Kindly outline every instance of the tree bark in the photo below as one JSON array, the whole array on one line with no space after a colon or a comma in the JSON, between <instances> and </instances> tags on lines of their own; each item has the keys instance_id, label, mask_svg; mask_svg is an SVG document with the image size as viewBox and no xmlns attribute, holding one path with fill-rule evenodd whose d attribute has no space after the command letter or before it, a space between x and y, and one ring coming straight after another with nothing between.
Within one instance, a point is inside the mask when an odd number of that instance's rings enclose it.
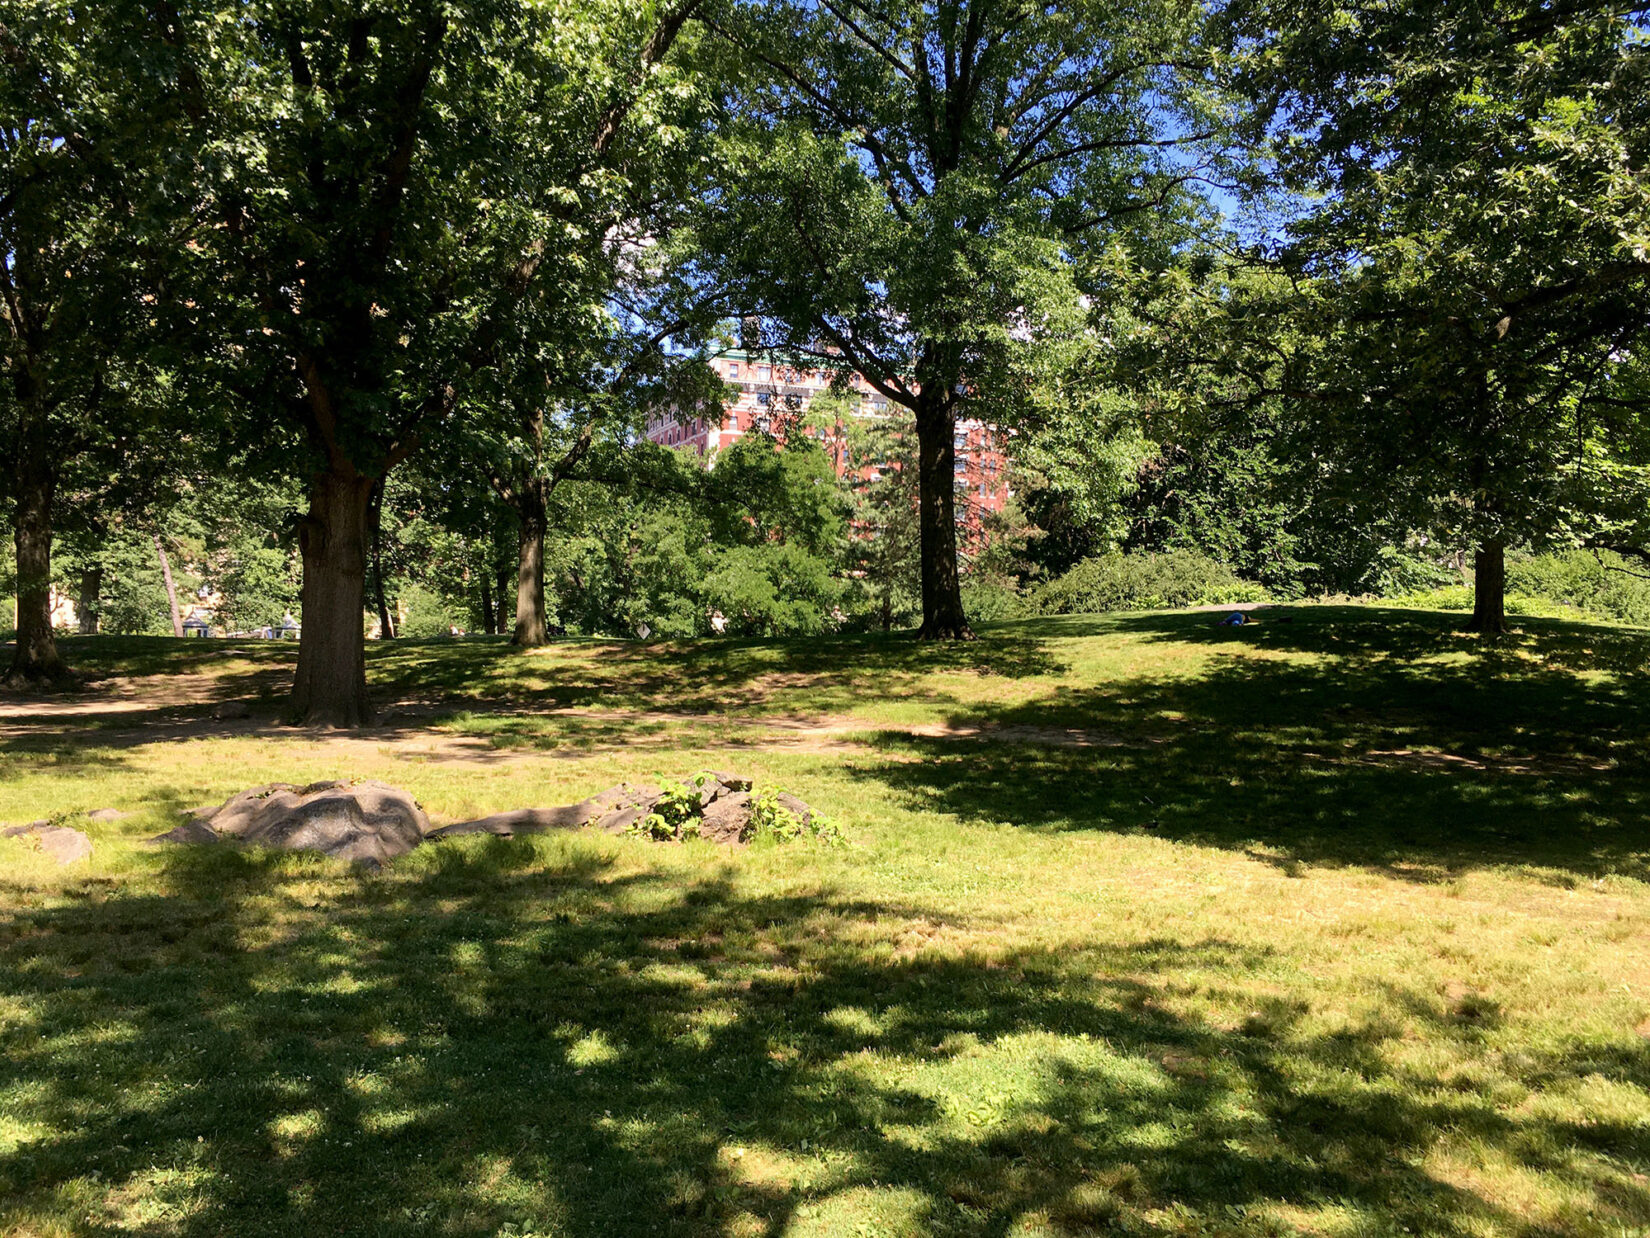
<instances>
[{"instance_id":1,"label":"tree bark","mask_svg":"<svg viewBox=\"0 0 1650 1238\"><path fill-rule=\"evenodd\" d=\"M98 563L82 570L77 605L79 635L97 635L100 627L101 588L105 569Z\"/></svg>"},{"instance_id":2,"label":"tree bark","mask_svg":"<svg viewBox=\"0 0 1650 1238\"><path fill-rule=\"evenodd\" d=\"M1488 633L1502 633L1507 631L1505 613L1505 578L1504 543L1488 539L1477 547L1474 557L1474 611L1467 630Z\"/></svg>"},{"instance_id":3,"label":"tree bark","mask_svg":"<svg viewBox=\"0 0 1650 1238\"><path fill-rule=\"evenodd\" d=\"M955 463L954 440L957 413L948 387L930 377L918 393L916 415L918 450L919 512L923 621L918 637L924 640L971 640L975 637L965 615L960 597L955 514Z\"/></svg>"},{"instance_id":4,"label":"tree bark","mask_svg":"<svg viewBox=\"0 0 1650 1238\"><path fill-rule=\"evenodd\" d=\"M495 629L496 617L489 574L485 570L479 573L479 582L482 620L481 631L487 634L492 634Z\"/></svg>"},{"instance_id":5,"label":"tree bark","mask_svg":"<svg viewBox=\"0 0 1650 1238\"><path fill-rule=\"evenodd\" d=\"M395 625L387 601L382 563L381 542L382 504L384 482L381 478L373 488L370 506L369 521L370 527L374 598L380 622L380 639L392 639L396 637Z\"/></svg>"},{"instance_id":6,"label":"tree bark","mask_svg":"<svg viewBox=\"0 0 1650 1238\"><path fill-rule=\"evenodd\" d=\"M519 647L534 647L546 644L548 637L544 582L544 543L547 523L545 484L541 478L534 477L529 479L515 497L520 526L517 580L516 618L512 643Z\"/></svg>"},{"instance_id":7,"label":"tree bark","mask_svg":"<svg viewBox=\"0 0 1650 1238\"><path fill-rule=\"evenodd\" d=\"M47 445L24 434L16 466L15 545L17 577L17 637L5 682L14 686L38 686L63 679L68 673L57 649L51 620L51 511L57 479L47 453Z\"/></svg>"},{"instance_id":8,"label":"tree bark","mask_svg":"<svg viewBox=\"0 0 1650 1238\"><path fill-rule=\"evenodd\" d=\"M168 604L170 619L174 637L181 638L185 635L173 577L170 567L169 559L158 533L154 533L152 539L159 561Z\"/></svg>"},{"instance_id":9,"label":"tree bark","mask_svg":"<svg viewBox=\"0 0 1650 1238\"><path fill-rule=\"evenodd\" d=\"M302 613L298 663L292 698L293 712L305 723L356 727L372 719L366 687L363 615L368 512L375 479L360 476L344 462L338 462L317 477L311 489L310 506L298 529L303 564Z\"/></svg>"}]
</instances>

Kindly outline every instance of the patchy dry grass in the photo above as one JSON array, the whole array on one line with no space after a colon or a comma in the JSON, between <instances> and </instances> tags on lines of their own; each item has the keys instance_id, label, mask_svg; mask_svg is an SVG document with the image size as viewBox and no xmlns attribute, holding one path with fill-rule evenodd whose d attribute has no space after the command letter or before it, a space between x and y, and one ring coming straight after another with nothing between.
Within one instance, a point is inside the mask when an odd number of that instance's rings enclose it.
<instances>
[{"instance_id":1,"label":"patchy dry grass","mask_svg":"<svg viewBox=\"0 0 1650 1238\"><path fill-rule=\"evenodd\" d=\"M106 677L71 704L0 702L0 821L55 815L94 833L91 863L61 871L6 840L0 858L0 1228L11 1234L1022 1235L1635 1235L1650 1232L1650 857L1646 633L1552 622L1485 644L1422 612L1302 608L1293 623L1215 630L1206 616L1083 617L999 627L968 648L928 649L903 640L653 646L571 642L526 655L483 641L374 649L383 725L351 737L279 727L273 690L291 650L140 642L76 642L75 660ZM613 781L710 765L739 767L791 787L838 818L856 845L719 851L577 835L435 844L375 877L304 857L149 850L137 845L185 808L268 778L381 777L414 790L438 819L576 798ZM251 721L212 723L211 702L232 695L256 701ZM70 819L108 804L137 814L114 824Z\"/></svg>"}]
</instances>

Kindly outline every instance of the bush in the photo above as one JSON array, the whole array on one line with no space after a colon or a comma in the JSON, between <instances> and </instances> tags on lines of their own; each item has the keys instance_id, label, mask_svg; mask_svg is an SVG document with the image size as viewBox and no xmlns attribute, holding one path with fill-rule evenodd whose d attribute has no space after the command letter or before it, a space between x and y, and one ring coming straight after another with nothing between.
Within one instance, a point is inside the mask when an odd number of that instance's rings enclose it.
<instances>
[{"instance_id":1,"label":"bush","mask_svg":"<svg viewBox=\"0 0 1650 1238\"><path fill-rule=\"evenodd\" d=\"M1591 552L1577 549L1565 552L1510 558L1507 565L1507 593L1541 600L1555 607L1572 607L1599 618L1650 627L1650 583L1620 556L1610 552Z\"/></svg>"},{"instance_id":2,"label":"bush","mask_svg":"<svg viewBox=\"0 0 1650 1238\"><path fill-rule=\"evenodd\" d=\"M965 581L961 593L965 613L972 621L987 622L1025 618L1029 612L1026 598L1009 582L1001 579L990 578Z\"/></svg>"},{"instance_id":3,"label":"bush","mask_svg":"<svg viewBox=\"0 0 1650 1238\"><path fill-rule=\"evenodd\" d=\"M1061 576L1038 589L1031 599L1034 612L1044 615L1158 609L1265 600L1268 594L1262 586L1239 579L1229 568L1198 552L1179 550L1158 554L1132 555L1112 554L1086 559Z\"/></svg>"},{"instance_id":4,"label":"bush","mask_svg":"<svg viewBox=\"0 0 1650 1238\"><path fill-rule=\"evenodd\" d=\"M460 606L436 591L419 584L404 587L396 600L404 615L397 635L411 639L427 639L448 636L453 625L463 627L467 621Z\"/></svg>"},{"instance_id":5,"label":"bush","mask_svg":"<svg viewBox=\"0 0 1650 1238\"><path fill-rule=\"evenodd\" d=\"M797 545L771 542L756 546L735 546L719 551L702 585L705 609L719 611L727 620L728 635L813 635L833 625L832 613L841 598L841 587L831 576L828 562Z\"/></svg>"}]
</instances>

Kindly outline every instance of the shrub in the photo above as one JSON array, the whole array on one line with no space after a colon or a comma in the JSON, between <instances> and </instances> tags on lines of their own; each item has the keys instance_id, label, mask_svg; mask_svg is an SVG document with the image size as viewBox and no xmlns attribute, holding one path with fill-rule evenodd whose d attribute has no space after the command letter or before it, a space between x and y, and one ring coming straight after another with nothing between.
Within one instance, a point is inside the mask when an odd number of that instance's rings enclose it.
<instances>
[{"instance_id":1,"label":"shrub","mask_svg":"<svg viewBox=\"0 0 1650 1238\"><path fill-rule=\"evenodd\" d=\"M1115 553L1083 560L1065 574L1045 584L1033 594L1032 603L1035 612L1048 615L1097 612L1179 608L1189 606L1266 600L1265 588L1237 577L1229 568L1195 551L1177 550L1160 554L1128 555Z\"/></svg>"},{"instance_id":2,"label":"shrub","mask_svg":"<svg viewBox=\"0 0 1650 1238\"><path fill-rule=\"evenodd\" d=\"M1007 581L996 578L968 580L963 584L961 592L965 612L971 620L985 622L1023 618L1029 613L1026 598Z\"/></svg>"},{"instance_id":3,"label":"shrub","mask_svg":"<svg viewBox=\"0 0 1650 1238\"><path fill-rule=\"evenodd\" d=\"M396 600L402 610L403 616L398 635L411 639L426 639L447 636L452 626L463 626L467 621L459 606L434 590L420 584L414 584L403 588Z\"/></svg>"},{"instance_id":4,"label":"shrub","mask_svg":"<svg viewBox=\"0 0 1650 1238\"><path fill-rule=\"evenodd\" d=\"M1507 587L1509 595L1522 595L1558 606L1573 607L1600 618L1650 627L1650 582L1619 556L1610 552L1596 553L1578 549L1562 552L1530 556L1510 557L1507 566Z\"/></svg>"}]
</instances>

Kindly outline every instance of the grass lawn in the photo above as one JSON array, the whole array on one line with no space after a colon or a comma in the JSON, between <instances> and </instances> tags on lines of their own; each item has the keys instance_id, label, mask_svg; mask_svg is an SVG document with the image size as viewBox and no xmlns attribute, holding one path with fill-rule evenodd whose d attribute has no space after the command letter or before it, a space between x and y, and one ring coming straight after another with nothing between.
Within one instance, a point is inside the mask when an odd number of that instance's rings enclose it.
<instances>
[{"instance_id":1,"label":"grass lawn","mask_svg":"<svg viewBox=\"0 0 1650 1238\"><path fill-rule=\"evenodd\" d=\"M1646 1235L1650 1213L1650 632L1536 619L1494 642L1456 633L1453 616L1371 608L1300 607L1291 621L1218 629L1207 613L1072 618L997 625L968 647L871 637L649 645L571 641L526 654L489 640L373 646L369 663L381 724L346 736L279 724L291 645L98 639L66 641L69 658L98 678L78 697L0 701L0 822L55 816L94 835L94 858L66 869L0 839L0 1233L207 1235L1276 1235ZM579 834L435 843L372 876L312 857L141 847L186 808L272 778L379 777L415 792L437 821L575 799L615 782L708 767L738 770L792 789L836 818L852 843L726 850ZM215 702L251 700L251 719L213 722ZM111 805L134 815L94 824L79 814Z\"/></svg>"}]
</instances>

